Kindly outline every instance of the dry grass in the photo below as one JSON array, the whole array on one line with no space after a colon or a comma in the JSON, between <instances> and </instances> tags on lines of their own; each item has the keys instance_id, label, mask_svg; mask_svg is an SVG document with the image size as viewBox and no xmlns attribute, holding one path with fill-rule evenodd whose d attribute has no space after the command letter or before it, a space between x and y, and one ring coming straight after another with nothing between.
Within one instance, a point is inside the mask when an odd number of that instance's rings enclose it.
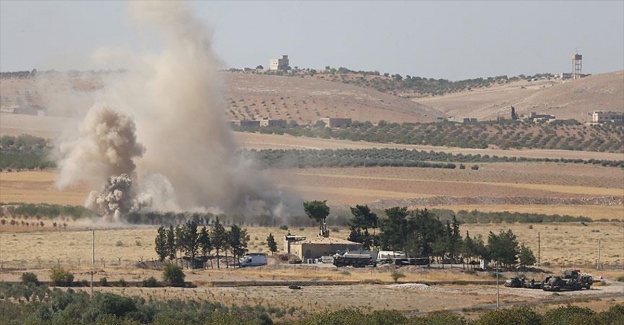
<instances>
[{"instance_id":1,"label":"dry grass","mask_svg":"<svg viewBox=\"0 0 624 325\"><path fill-rule=\"evenodd\" d=\"M621 265L624 258L624 225L620 223L589 223L585 226L581 224L571 223L555 224L461 224L462 233L469 232L471 237L482 235L487 243L488 233L511 229L518 238L520 243L524 243L538 255L537 234L541 235L541 263L549 263L554 267L568 267L572 265L585 268L593 268L598 256L598 241L601 241L601 260L611 266ZM92 232L85 228L95 228L103 226L96 224L73 224L67 230L15 232L2 225L5 231L0 232L0 258L4 267L17 268L46 268L58 263L74 267L87 266L91 259ZM96 261L98 266L127 267L140 260L149 261L157 258L154 248L155 227L136 227L129 229L100 229L95 231ZM265 242L269 232L274 235L278 244L278 252L283 251L283 237L288 231L276 228L252 227L247 229L250 235L249 252L269 252ZM271 271L271 276L280 276L276 279L307 278L298 271L289 269ZM316 236L317 230L314 226L302 229L289 229L291 233L304 235L310 238ZM348 229L343 228L336 232L332 232L331 236L346 239L348 235ZM338 280L345 279L337 274L332 273L325 279ZM376 278L351 276L346 279L359 280ZM311 279L319 275L310 275Z\"/></svg>"}]
</instances>

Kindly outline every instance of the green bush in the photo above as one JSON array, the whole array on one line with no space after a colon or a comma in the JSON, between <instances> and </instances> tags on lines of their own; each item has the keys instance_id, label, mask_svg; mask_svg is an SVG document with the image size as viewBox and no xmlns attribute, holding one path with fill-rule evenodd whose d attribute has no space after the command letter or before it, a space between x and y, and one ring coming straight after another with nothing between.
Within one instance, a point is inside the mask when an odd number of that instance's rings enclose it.
<instances>
[{"instance_id":1,"label":"green bush","mask_svg":"<svg viewBox=\"0 0 624 325\"><path fill-rule=\"evenodd\" d=\"M583 308L575 306L568 306L564 307L560 307L549 311L544 314L542 322L543 325L556 325L561 324L572 325L593 324L595 312L588 308Z\"/></svg>"},{"instance_id":2,"label":"green bush","mask_svg":"<svg viewBox=\"0 0 624 325\"><path fill-rule=\"evenodd\" d=\"M74 275L70 272L59 266L52 268L50 274L50 278L54 286L67 286L67 287L71 286L74 280Z\"/></svg>"},{"instance_id":3,"label":"green bush","mask_svg":"<svg viewBox=\"0 0 624 325\"><path fill-rule=\"evenodd\" d=\"M90 306L82 318L85 323L92 323L107 315L114 316L117 318L121 318L137 310L137 307L134 300L128 297L121 296L111 293L97 293L93 299Z\"/></svg>"},{"instance_id":4,"label":"green bush","mask_svg":"<svg viewBox=\"0 0 624 325\"><path fill-rule=\"evenodd\" d=\"M108 281L106 277L101 277L99 281L99 285L103 287L107 287L108 285Z\"/></svg>"},{"instance_id":5,"label":"green bush","mask_svg":"<svg viewBox=\"0 0 624 325\"><path fill-rule=\"evenodd\" d=\"M148 278L143 280L143 287L159 287L159 283L158 283L157 279L152 276Z\"/></svg>"},{"instance_id":6,"label":"green bush","mask_svg":"<svg viewBox=\"0 0 624 325\"><path fill-rule=\"evenodd\" d=\"M395 269L391 271L390 275L392 279L393 279L395 283L398 283L398 280L405 277L405 274L404 274L399 271Z\"/></svg>"},{"instance_id":7,"label":"green bush","mask_svg":"<svg viewBox=\"0 0 624 325\"><path fill-rule=\"evenodd\" d=\"M173 285L179 286L184 284L185 275L182 268L172 263L167 263L164 268L163 273L163 280Z\"/></svg>"},{"instance_id":8,"label":"green bush","mask_svg":"<svg viewBox=\"0 0 624 325\"><path fill-rule=\"evenodd\" d=\"M541 324L541 316L531 309L527 307L516 307L509 309L504 309L488 312L475 321L473 325L499 325L503 324L524 325L532 325Z\"/></svg>"},{"instance_id":9,"label":"green bush","mask_svg":"<svg viewBox=\"0 0 624 325\"><path fill-rule=\"evenodd\" d=\"M21 277L22 283L26 285L31 284L37 286L40 284L36 275L36 274L29 272L24 272Z\"/></svg>"}]
</instances>

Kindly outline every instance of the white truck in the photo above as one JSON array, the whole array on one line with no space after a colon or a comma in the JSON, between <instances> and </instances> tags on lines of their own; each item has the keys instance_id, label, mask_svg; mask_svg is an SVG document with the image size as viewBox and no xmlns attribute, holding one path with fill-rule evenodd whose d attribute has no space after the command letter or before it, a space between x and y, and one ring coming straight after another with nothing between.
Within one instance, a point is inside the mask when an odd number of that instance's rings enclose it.
<instances>
[{"instance_id":1,"label":"white truck","mask_svg":"<svg viewBox=\"0 0 624 325\"><path fill-rule=\"evenodd\" d=\"M247 254L243 256L240 260L240 267L257 266L267 265L268 261L268 258L266 253L247 253Z\"/></svg>"}]
</instances>

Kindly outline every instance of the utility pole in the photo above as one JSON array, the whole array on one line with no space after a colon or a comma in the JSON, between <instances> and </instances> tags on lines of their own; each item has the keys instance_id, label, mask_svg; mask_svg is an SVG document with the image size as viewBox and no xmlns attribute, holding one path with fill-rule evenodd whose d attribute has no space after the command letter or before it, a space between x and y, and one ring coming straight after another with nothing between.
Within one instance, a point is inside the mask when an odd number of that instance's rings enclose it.
<instances>
[{"instance_id":1,"label":"utility pole","mask_svg":"<svg viewBox=\"0 0 624 325\"><path fill-rule=\"evenodd\" d=\"M93 282L94 275L95 257L95 232L96 231L92 230L92 265L90 274L91 276L91 285L90 283L91 291L91 298L93 298L94 291Z\"/></svg>"},{"instance_id":2,"label":"utility pole","mask_svg":"<svg viewBox=\"0 0 624 325\"><path fill-rule=\"evenodd\" d=\"M601 241L599 238L598 243L598 256L596 269L599 270L600 268L600 263L601 247Z\"/></svg>"},{"instance_id":3,"label":"utility pole","mask_svg":"<svg viewBox=\"0 0 624 325\"><path fill-rule=\"evenodd\" d=\"M538 232L538 266L541 267L541 245L540 236L540 232Z\"/></svg>"},{"instance_id":4,"label":"utility pole","mask_svg":"<svg viewBox=\"0 0 624 325\"><path fill-rule=\"evenodd\" d=\"M497 260L496 265L496 279L497 293L496 310L499 310L500 301L499 280L499 265Z\"/></svg>"}]
</instances>

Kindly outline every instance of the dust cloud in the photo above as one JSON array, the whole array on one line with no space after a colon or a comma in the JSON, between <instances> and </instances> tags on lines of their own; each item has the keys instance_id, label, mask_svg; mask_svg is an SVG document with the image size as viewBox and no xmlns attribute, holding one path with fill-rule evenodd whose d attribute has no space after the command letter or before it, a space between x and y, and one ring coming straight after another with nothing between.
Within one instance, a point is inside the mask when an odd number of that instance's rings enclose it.
<instances>
[{"instance_id":1,"label":"dust cloud","mask_svg":"<svg viewBox=\"0 0 624 325\"><path fill-rule=\"evenodd\" d=\"M83 180L89 182L94 190L87 200L87 205L96 208L110 219L123 219L123 214L141 209L163 211L206 211L249 216L268 215L280 218L302 213L301 200L295 193L282 191L275 186L269 177L256 168L253 161L239 154L237 145L225 116L225 106L221 81L218 76L219 61L211 49L210 33L185 4L178 2L133 2L128 4L130 16L135 23L145 44L158 44L158 51L146 50L126 58L129 69L118 78L106 84L96 97L97 104L89 110L76 137L62 141L59 147L61 172L56 184L62 188Z\"/></svg>"}]
</instances>

